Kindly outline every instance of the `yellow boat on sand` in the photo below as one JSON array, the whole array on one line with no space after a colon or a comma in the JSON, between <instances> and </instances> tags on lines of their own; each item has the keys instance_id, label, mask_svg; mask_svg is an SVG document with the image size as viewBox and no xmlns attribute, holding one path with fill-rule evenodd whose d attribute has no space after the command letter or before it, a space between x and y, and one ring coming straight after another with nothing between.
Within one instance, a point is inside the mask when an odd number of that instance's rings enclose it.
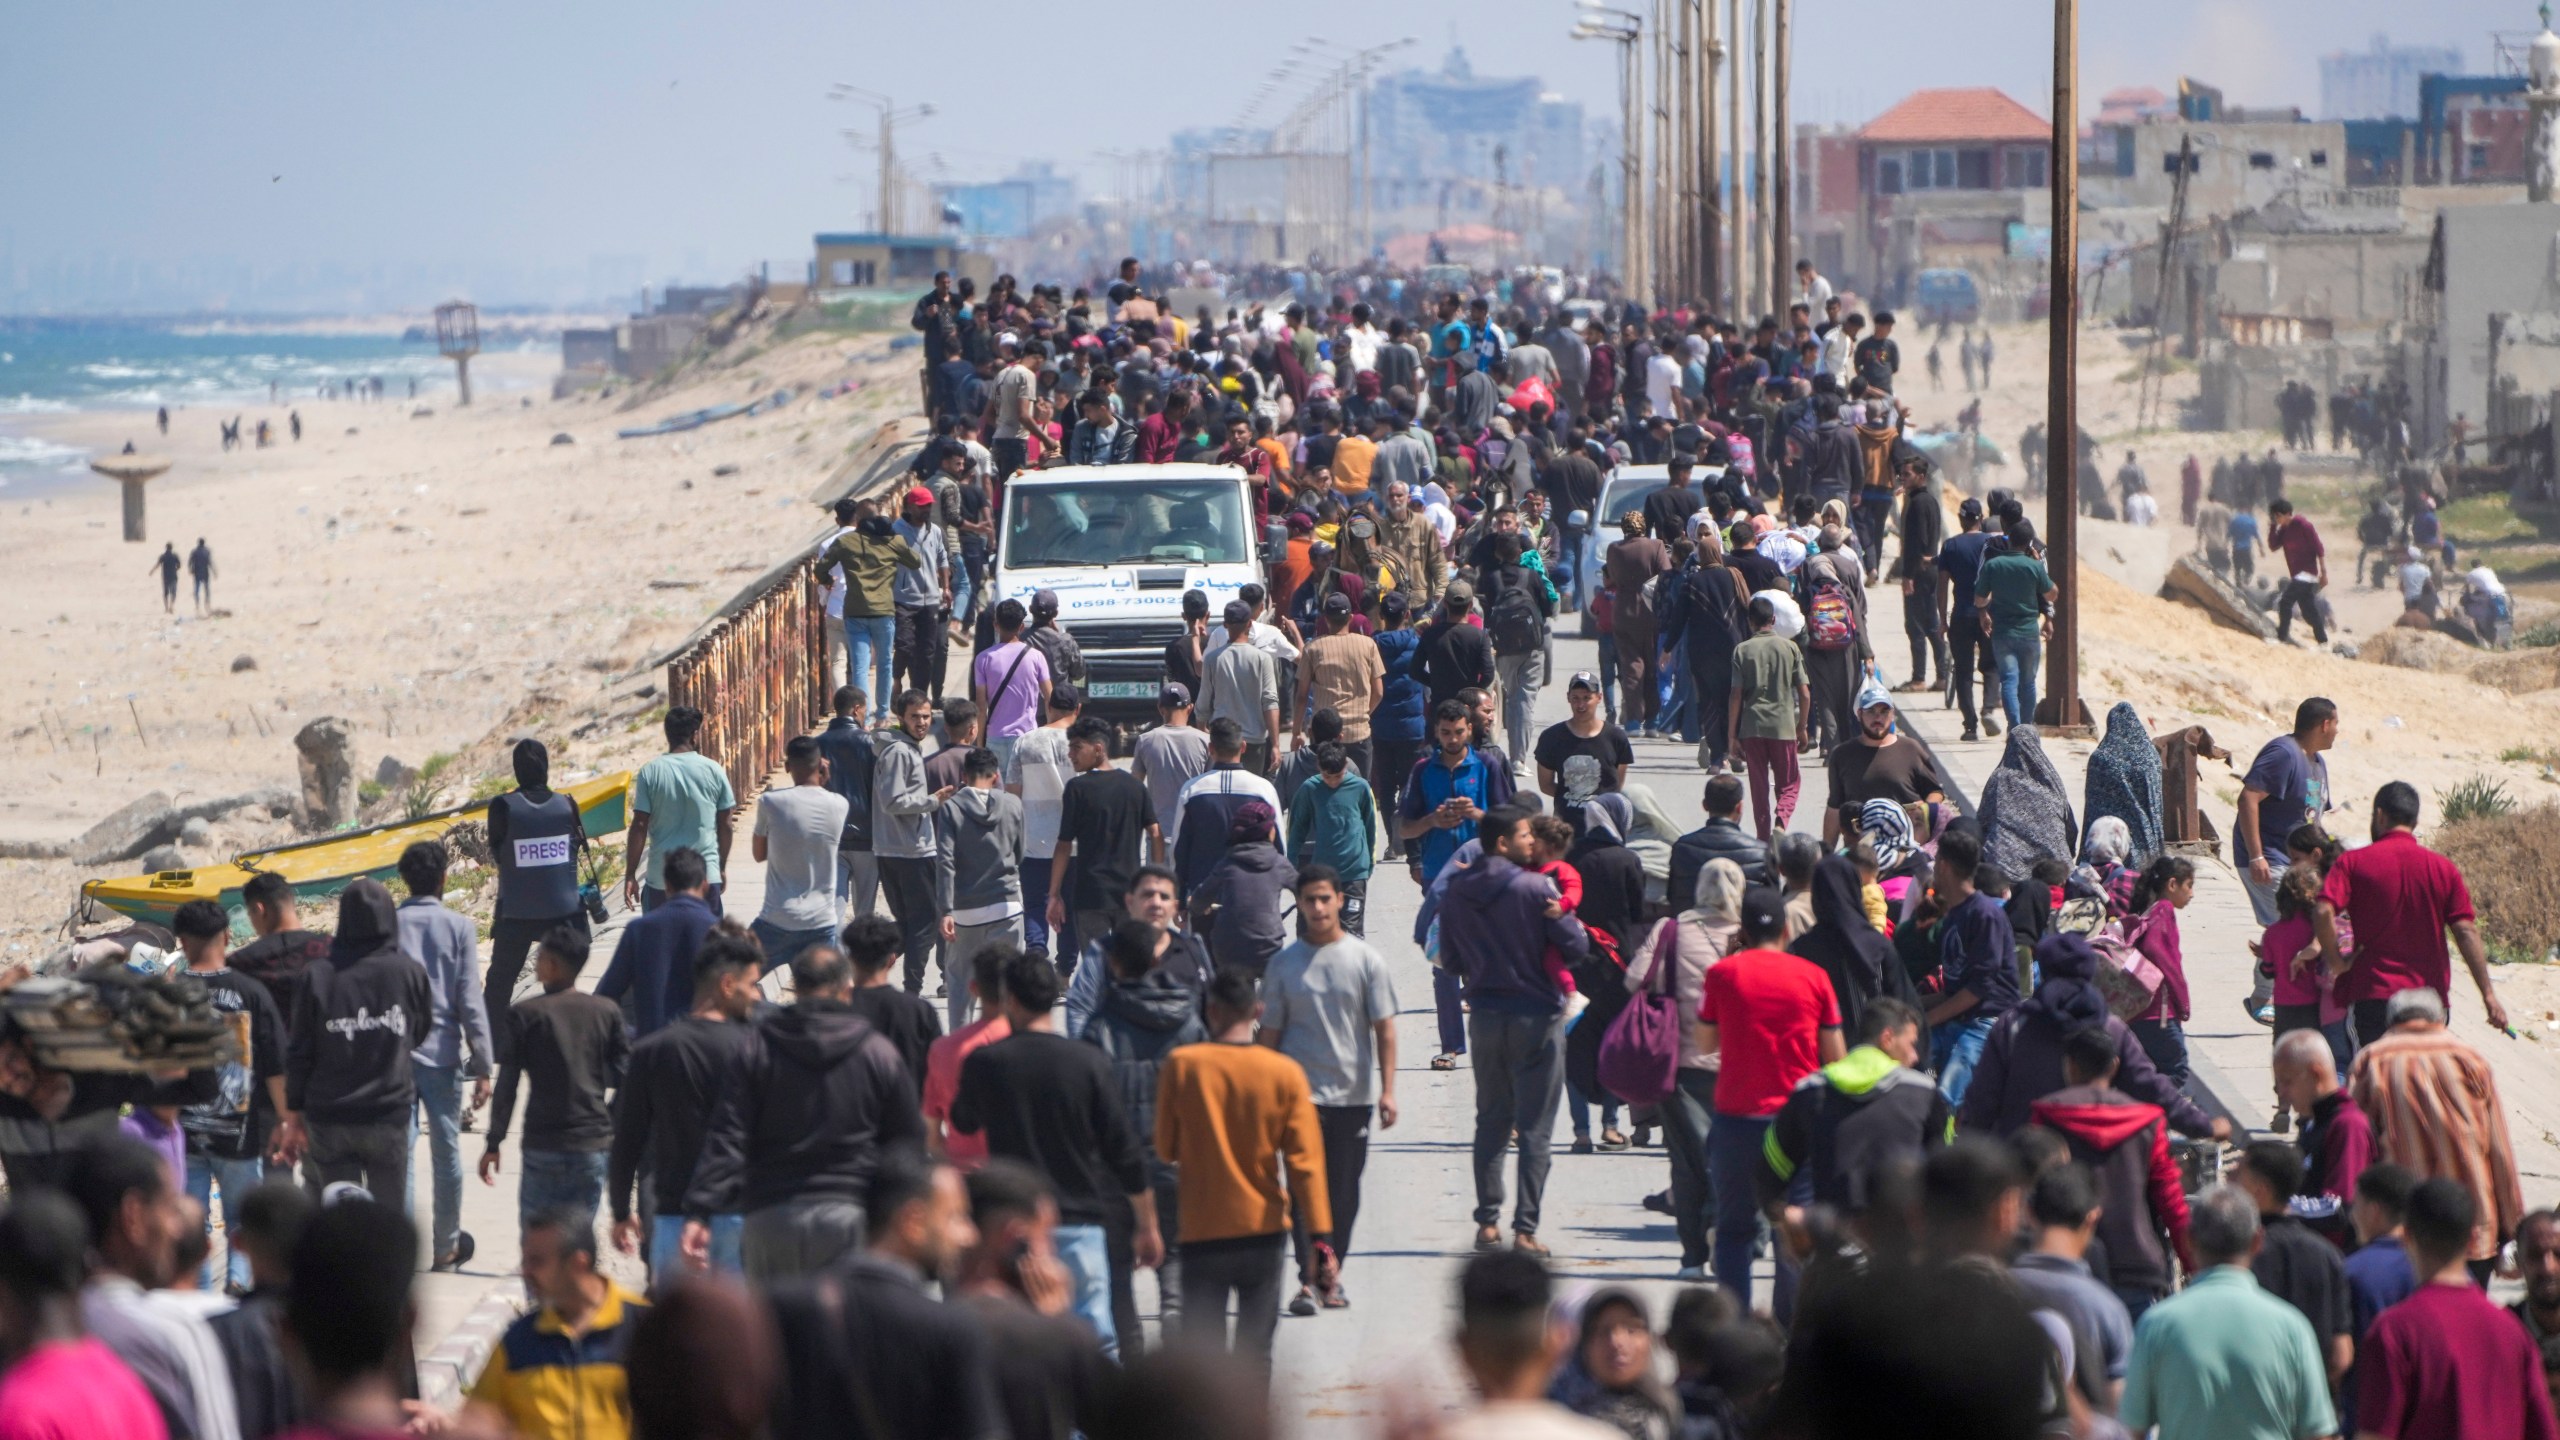
<instances>
[{"instance_id":1,"label":"yellow boat on sand","mask_svg":"<svg viewBox=\"0 0 2560 1440\"><path fill-rule=\"evenodd\" d=\"M256 873L271 872L286 876L304 904L333 897L358 878L392 878L401 852L417 841L440 838L455 825L484 813L487 802L483 801L412 820L398 821L239 855L227 864L89 881L82 885L83 900L141 921L167 926L179 906L197 899L216 901L232 914L235 931L246 934L240 889ZM597 838L627 829L630 771L622 771L560 788L577 803L587 835Z\"/></svg>"}]
</instances>

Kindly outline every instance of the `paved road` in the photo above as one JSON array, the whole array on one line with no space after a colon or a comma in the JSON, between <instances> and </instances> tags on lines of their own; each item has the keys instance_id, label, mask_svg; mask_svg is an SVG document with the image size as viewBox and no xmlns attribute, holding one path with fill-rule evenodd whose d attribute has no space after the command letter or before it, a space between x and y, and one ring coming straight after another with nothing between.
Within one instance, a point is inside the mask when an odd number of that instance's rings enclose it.
<instances>
[{"instance_id":1,"label":"paved road","mask_svg":"<svg viewBox=\"0 0 2560 1440\"><path fill-rule=\"evenodd\" d=\"M1434 1074L1427 1065L1437 1046L1429 968L1409 938L1418 896L1399 866L1373 881L1367 932L1389 962L1400 1002L1398 1097L1404 1114L1394 1130L1375 1131L1353 1254L1344 1277L1353 1306L1304 1319L1284 1319L1279 1331L1274 1396L1283 1424L1300 1436L1375 1436L1392 1395L1398 1403L1455 1404L1464 1386L1450 1353L1454 1279L1471 1246L1473 1085L1467 1070ZM1642 1209L1641 1197L1668 1184L1669 1158L1660 1143L1616 1154L1565 1154L1570 1129L1561 1114L1541 1230L1562 1274L1574 1280L1634 1284L1651 1298L1659 1324L1677 1291L1678 1246L1670 1219ZM1628 784L1649 786L1665 811L1689 829L1700 823L1703 780L1692 746L1639 740ZM1558 638L1556 661L1560 677L1597 664L1593 642ZM1821 772L1809 770L1795 828L1818 833ZM1561 686L1542 689L1537 709L1541 726L1566 717ZM1766 1305L1766 1265L1757 1292Z\"/></svg>"}]
</instances>

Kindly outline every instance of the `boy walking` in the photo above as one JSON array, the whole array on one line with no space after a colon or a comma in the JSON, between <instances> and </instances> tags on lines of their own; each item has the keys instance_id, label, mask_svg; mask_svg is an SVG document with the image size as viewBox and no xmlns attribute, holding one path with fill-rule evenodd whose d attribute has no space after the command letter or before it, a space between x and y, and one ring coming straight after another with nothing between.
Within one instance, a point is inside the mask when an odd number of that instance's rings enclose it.
<instances>
[{"instance_id":1,"label":"boy walking","mask_svg":"<svg viewBox=\"0 0 2560 1440\"><path fill-rule=\"evenodd\" d=\"M602 1198L614 1129L607 1093L621 1085L629 1048L618 1005L574 987L590 949L585 935L564 926L545 936L536 950L536 975L544 994L509 1009L507 1061L501 1066L486 1149L478 1168L484 1184L494 1185L501 1166L501 1147L513 1120L518 1089L529 1075L532 1089L526 1105L519 1188L520 1225L529 1234L539 1218L556 1213L577 1216L588 1234Z\"/></svg>"},{"instance_id":2,"label":"boy walking","mask_svg":"<svg viewBox=\"0 0 2560 1440\"><path fill-rule=\"evenodd\" d=\"M1810 741L1806 728L1810 707L1809 679L1801 652L1794 642L1776 635L1776 607L1766 596L1754 598L1748 608L1754 636L1734 649L1731 693L1728 703L1728 730L1747 769L1756 835L1765 845L1775 830L1784 830L1792 818L1800 786L1797 752ZM1775 783L1775 810L1770 790Z\"/></svg>"},{"instance_id":3,"label":"boy walking","mask_svg":"<svg viewBox=\"0 0 2560 1440\"><path fill-rule=\"evenodd\" d=\"M1355 937L1365 935L1365 901L1378 841L1377 810L1372 791L1364 779L1352 771L1347 747L1334 741L1316 747L1317 779L1299 787L1288 808L1288 858L1303 876L1310 865L1332 870L1342 928Z\"/></svg>"}]
</instances>

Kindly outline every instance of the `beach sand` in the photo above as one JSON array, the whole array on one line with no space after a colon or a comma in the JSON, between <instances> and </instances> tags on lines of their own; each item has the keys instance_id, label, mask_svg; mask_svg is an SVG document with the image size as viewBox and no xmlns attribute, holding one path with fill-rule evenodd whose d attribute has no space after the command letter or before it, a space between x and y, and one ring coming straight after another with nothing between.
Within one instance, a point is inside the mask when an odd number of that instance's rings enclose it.
<instances>
[{"instance_id":1,"label":"beach sand","mask_svg":"<svg viewBox=\"0 0 2560 1440\"><path fill-rule=\"evenodd\" d=\"M913 403L912 355L888 359L888 336L816 333L766 345L752 337L731 347L742 357L623 409L635 396L549 398L556 358L493 353L474 363L480 403L412 418L410 403L299 402L238 412L278 422L278 444L222 453L213 409L178 412L164 440L147 412L92 412L27 419L22 431L105 454L129 440L176 463L148 492L149 543L120 540L118 487L100 478L0 505L0 666L16 698L0 739L0 842L65 841L148 791L180 802L295 784L294 732L313 718L334 714L353 728L359 779L389 755L411 766L484 740L500 723L527 724L550 740L557 776L602 769L658 747L635 720L580 742L565 730L617 704L637 714L663 672L623 679L826 523L809 496L849 445ZM0 960L46 951L83 878L138 871L136 861L86 869L61 860L0 860ZM151 563L166 540L185 551L208 538L217 564L212 618L198 618L182 589L177 615L164 615ZM615 429L787 387L796 393L784 408L674 436L618 441ZM285 837L286 824L246 813L188 854L201 861ZM450 773L453 804L490 775ZM830 400L813 392L848 377L864 388ZM281 439L287 408L300 410L304 439ZM482 745L477 768L504 772Z\"/></svg>"}]
</instances>

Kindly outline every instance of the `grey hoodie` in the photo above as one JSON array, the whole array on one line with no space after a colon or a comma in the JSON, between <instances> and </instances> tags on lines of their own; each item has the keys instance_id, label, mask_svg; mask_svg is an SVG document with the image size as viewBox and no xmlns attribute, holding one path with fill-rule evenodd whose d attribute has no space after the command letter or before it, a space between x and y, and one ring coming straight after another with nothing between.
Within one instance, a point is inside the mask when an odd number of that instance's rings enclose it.
<instances>
[{"instance_id":1,"label":"grey hoodie","mask_svg":"<svg viewBox=\"0 0 2560 1440\"><path fill-rule=\"evenodd\" d=\"M889 726L877 732L872 819L873 849L875 856L893 858L933 858L937 852L933 817L936 811L925 776L921 748L901 727Z\"/></svg>"},{"instance_id":2,"label":"grey hoodie","mask_svg":"<svg viewBox=\"0 0 2560 1440\"><path fill-rule=\"evenodd\" d=\"M938 845L942 913L947 914L1001 904L1019 905L1022 897L1017 861L1022 847L1023 819L1021 799L1003 790L963 787L941 806Z\"/></svg>"}]
</instances>

